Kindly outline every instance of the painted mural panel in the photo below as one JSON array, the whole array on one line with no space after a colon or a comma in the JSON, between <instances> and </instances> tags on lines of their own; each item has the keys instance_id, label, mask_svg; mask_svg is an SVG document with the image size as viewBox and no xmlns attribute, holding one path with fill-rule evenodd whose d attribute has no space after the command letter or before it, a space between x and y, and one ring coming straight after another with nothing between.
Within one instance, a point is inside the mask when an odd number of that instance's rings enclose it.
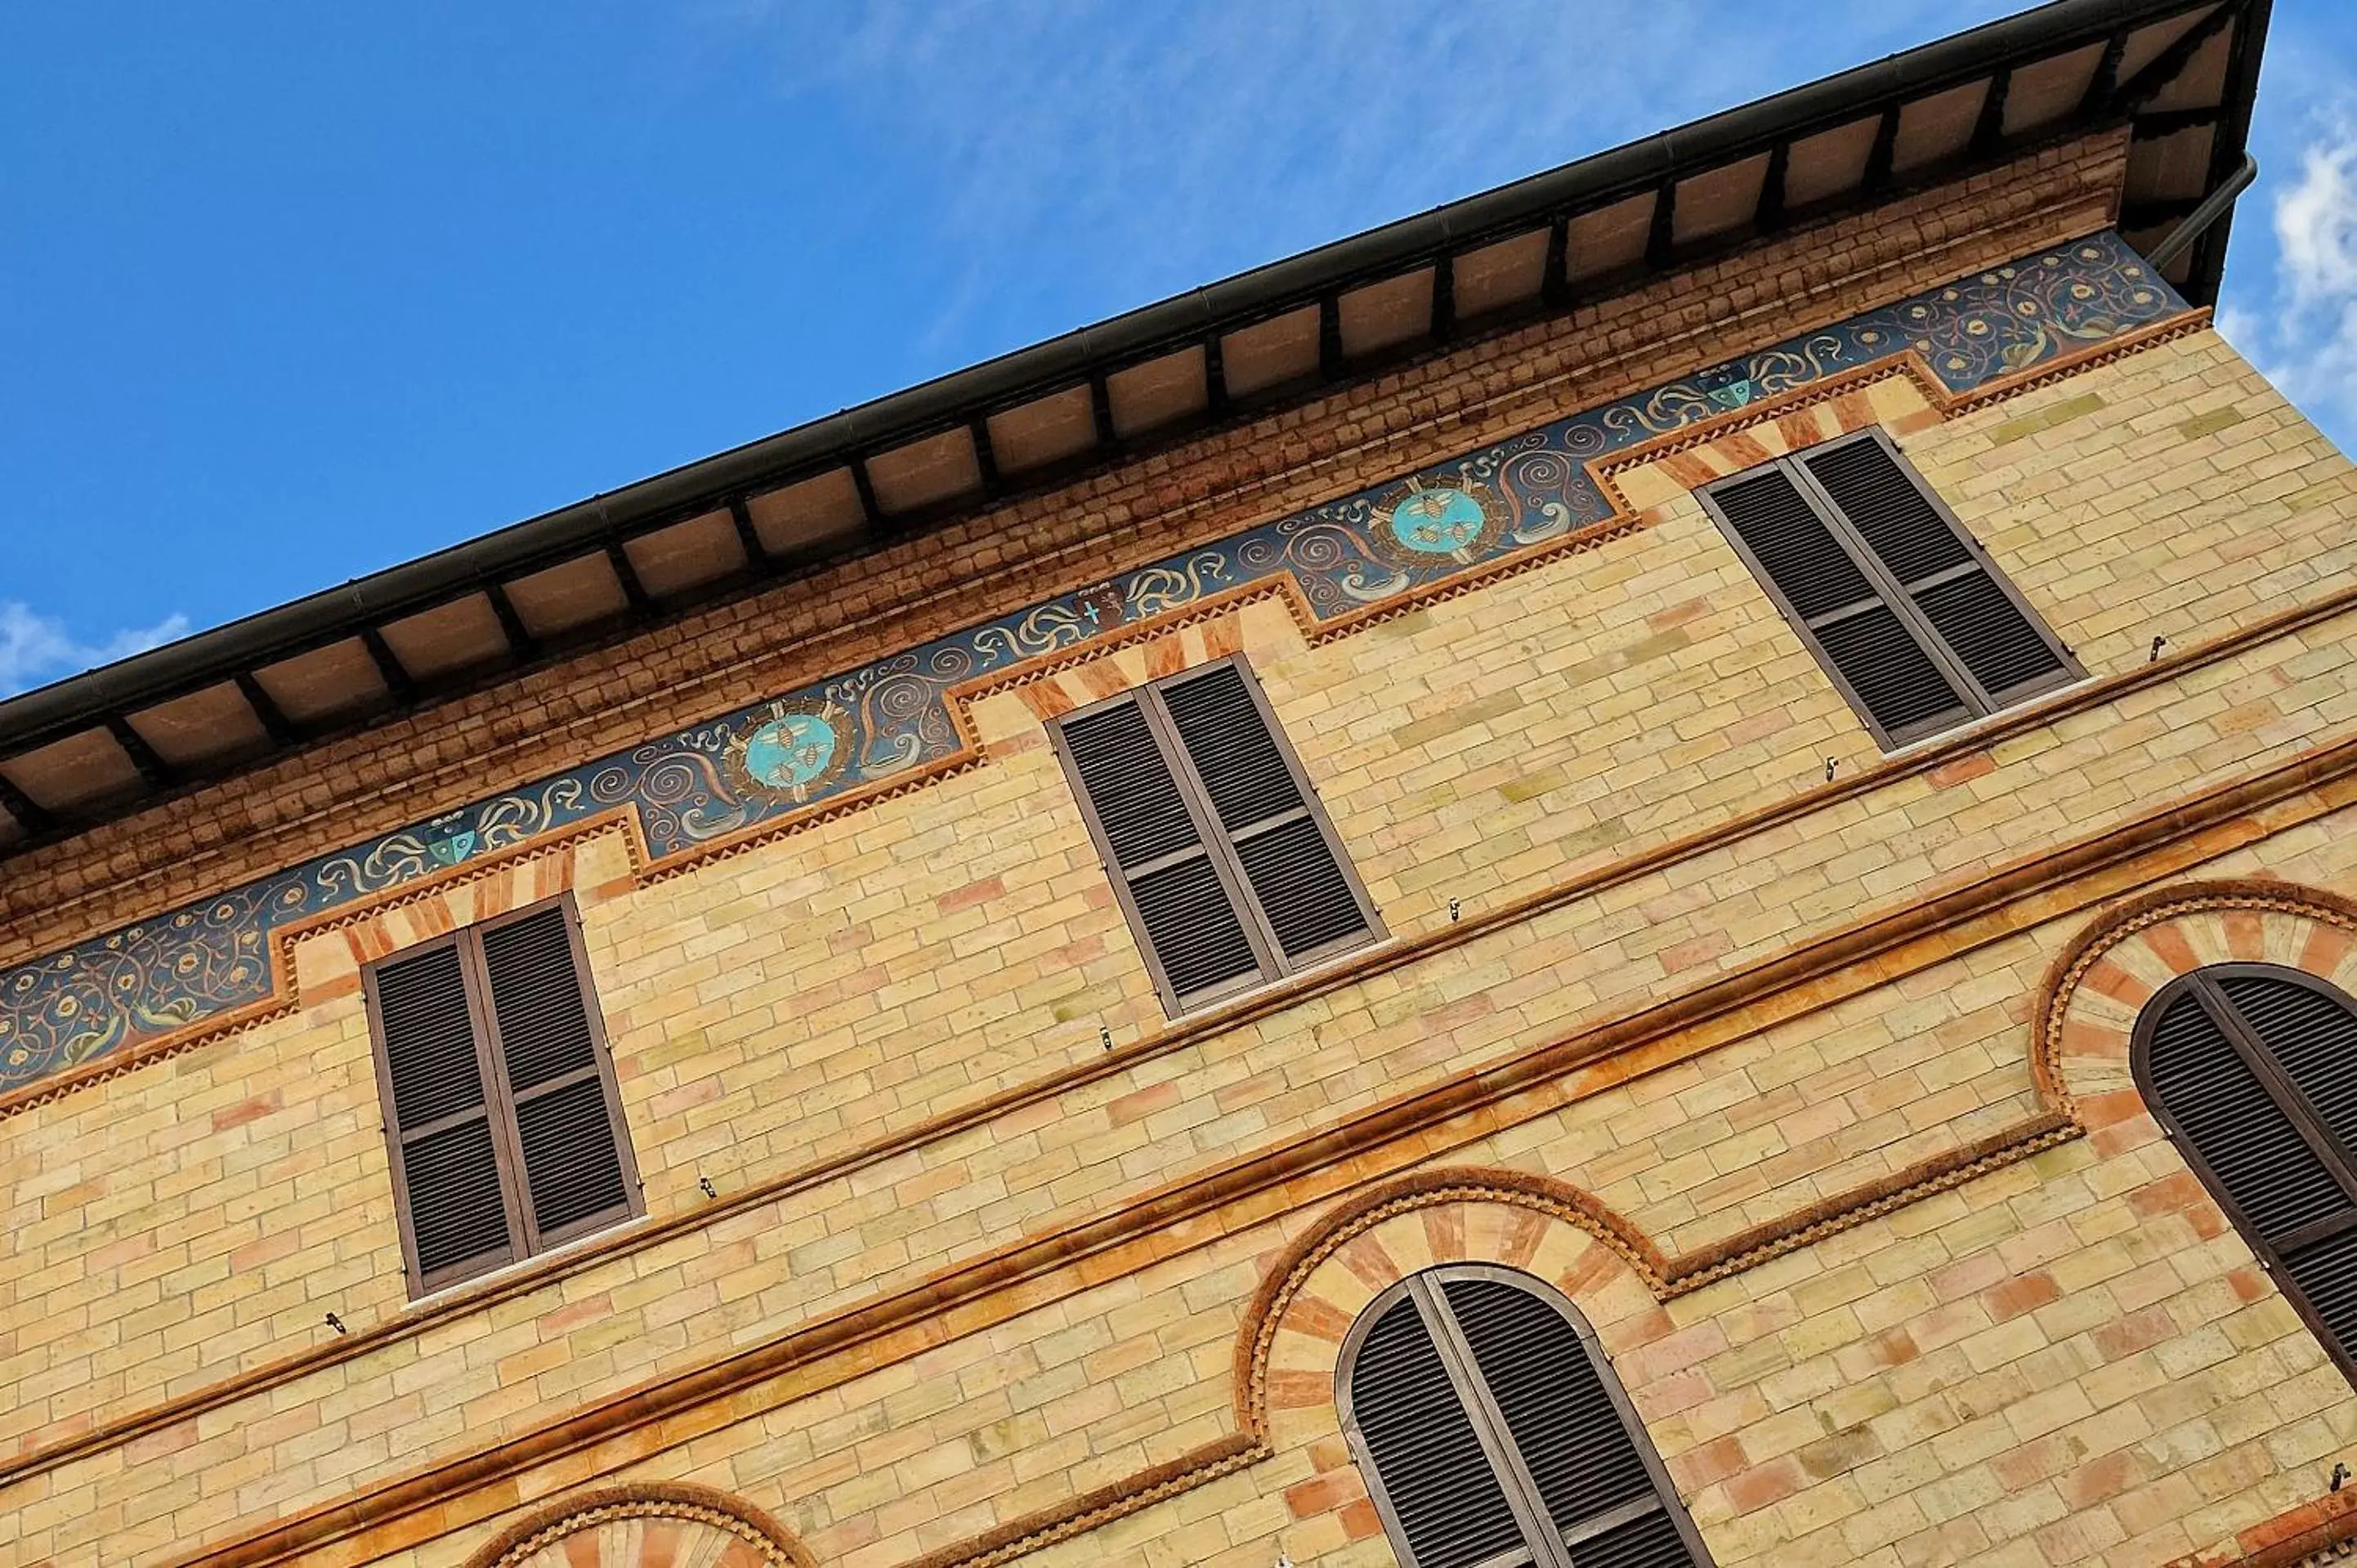
<instances>
[{"instance_id":1,"label":"painted mural panel","mask_svg":"<svg viewBox=\"0 0 2357 1568\"><path fill-rule=\"evenodd\" d=\"M2104 232L1972 277L1189 552L385 835L0 973L0 1092L269 999L271 931L617 810L635 811L650 852L662 860L783 820L954 756L963 745L947 695L954 686L1243 585L1290 575L1318 619L1329 622L1416 595L1612 516L1612 505L1587 472L1587 462L1905 349L1918 351L1951 392L1961 392L2189 309L2118 237Z\"/></svg>"}]
</instances>

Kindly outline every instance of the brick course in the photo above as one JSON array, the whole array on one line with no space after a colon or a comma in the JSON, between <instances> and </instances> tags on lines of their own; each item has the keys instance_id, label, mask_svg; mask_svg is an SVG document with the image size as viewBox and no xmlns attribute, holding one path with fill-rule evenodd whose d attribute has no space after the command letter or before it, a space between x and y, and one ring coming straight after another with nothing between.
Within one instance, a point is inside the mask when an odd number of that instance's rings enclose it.
<instances>
[{"instance_id":1,"label":"brick course","mask_svg":"<svg viewBox=\"0 0 2357 1568\"><path fill-rule=\"evenodd\" d=\"M1390 1562L1362 1485L1338 1441L1332 1353L1350 1313L1398 1272L1442 1256L1515 1261L1563 1283L1609 1349L1720 1563L2158 1563L2259 1538L2312 1504L2356 1436L2357 1399L2115 1076L2039 1077L2047 972L2105 905L2144 885L2237 876L2357 894L2357 784L2312 760L2352 736L2348 613L2357 561L2349 465L2212 333L2195 330L1947 420L1892 413L1900 439L2095 680L2139 669L2153 636L2181 651L2258 629L1727 843L1708 838L1741 814L1880 766L1849 711L1684 488L1661 467L1646 528L1315 647L1270 596L981 700L993 759L917 792L658 881L636 876L619 829L367 912L297 950L300 1011L0 1122L0 1563L195 1561L442 1463L507 1466L304 1538L294 1559L457 1565L553 1498L592 1481L716 1487L782 1520L816 1563ZM2108 137L1521 328L788 589L716 608L14 864L1 897L16 953L2100 222L2120 146ZM650 1218L450 1306L405 1304L357 965L432 930L570 886L583 910ZM1405 957L1188 1036L1174 1049L1101 1061L1169 1031L1040 728L1067 695L1103 693L1240 646L1258 672ZM1650 1010L1796 963L1868 917L1996 888L2035 856L2117 835L2125 859L2001 894L1859 963L1756 994L1476 1102L1465 1086ZM1386 1217L1287 1297L1264 1380L1265 1421L1232 1374L1258 1292L1369 1182L1394 1173L1520 1172L1579 1195L1552 1208L1486 1196ZM2277 915L2153 929L2087 971L2054 1070L2107 1059L2089 1033L2180 958L2255 950L2345 967L2351 949ZM809 1352L654 1423L624 1419L651 1389L724 1356L809 1336ZM2261 777L2290 779L2260 811L2145 820ZM85 1434L274 1367L252 1391L102 1441ZM1235 1167L1340 1139L1277 1186L1219 1186ZM1695 840L1641 873L1553 904L1542 897L1629 857ZM940 1118L1063 1072L1070 1085L952 1126ZM619 1412L576 1447L532 1446L598 1407ZM964 1294L1019 1238L1061 1242ZM1416 1097L1464 1109L1392 1131L1383 1116Z\"/></svg>"}]
</instances>

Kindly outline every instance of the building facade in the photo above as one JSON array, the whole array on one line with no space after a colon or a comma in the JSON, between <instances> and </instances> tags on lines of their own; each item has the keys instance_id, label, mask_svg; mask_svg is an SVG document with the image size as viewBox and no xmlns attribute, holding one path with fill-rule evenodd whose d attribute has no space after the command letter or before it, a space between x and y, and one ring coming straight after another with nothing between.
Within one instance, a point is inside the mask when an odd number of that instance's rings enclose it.
<instances>
[{"instance_id":1,"label":"building facade","mask_svg":"<svg viewBox=\"0 0 2357 1568\"><path fill-rule=\"evenodd\" d=\"M1661 1567L1669 1564L2288 1564L2335 1560L2357 1520L2357 473L2210 325L2266 12L2255 1L2071 0L1344 243L0 706L1 1563L446 1568Z\"/></svg>"}]
</instances>

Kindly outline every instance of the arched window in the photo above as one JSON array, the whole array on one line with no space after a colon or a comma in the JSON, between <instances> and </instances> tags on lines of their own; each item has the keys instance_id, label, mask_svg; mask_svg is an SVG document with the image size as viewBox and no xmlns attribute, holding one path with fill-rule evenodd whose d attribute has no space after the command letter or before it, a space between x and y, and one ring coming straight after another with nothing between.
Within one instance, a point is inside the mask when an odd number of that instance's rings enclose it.
<instances>
[{"instance_id":1,"label":"arched window","mask_svg":"<svg viewBox=\"0 0 2357 1568\"><path fill-rule=\"evenodd\" d=\"M1338 1379L1345 1433L1403 1568L1708 1568L1709 1558L1588 1326L1569 1301L1534 1276L1491 1265L1463 1264L1430 1269L1387 1288L1358 1318L1345 1340Z\"/></svg>"},{"instance_id":2,"label":"arched window","mask_svg":"<svg viewBox=\"0 0 2357 1568\"><path fill-rule=\"evenodd\" d=\"M2131 1051L2135 1077L2165 1129L2343 1371L2357 1382L2350 1348L2357 1342L2357 1004L2334 987L2300 972L2271 965L2237 963L2200 969L2171 983L2152 999L2139 1016Z\"/></svg>"}]
</instances>

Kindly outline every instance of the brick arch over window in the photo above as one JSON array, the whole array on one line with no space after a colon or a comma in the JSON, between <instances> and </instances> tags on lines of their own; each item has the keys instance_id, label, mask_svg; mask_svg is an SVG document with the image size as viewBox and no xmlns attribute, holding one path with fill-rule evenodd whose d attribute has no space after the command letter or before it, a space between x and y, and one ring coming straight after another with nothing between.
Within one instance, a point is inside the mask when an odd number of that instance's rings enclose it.
<instances>
[{"instance_id":1,"label":"brick arch over window","mask_svg":"<svg viewBox=\"0 0 2357 1568\"><path fill-rule=\"evenodd\" d=\"M1234 1400L1239 1424L1259 1445L1329 1436L1340 1431L1332 1380L1341 1343L1356 1316L1381 1292L1425 1268L1458 1262L1497 1263L1534 1274L1577 1302L1615 1352L1650 1343L1673 1326L1661 1306L1668 1263L1654 1243L1591 1195L1546 1176L1505 1168L1456 1167L1414 1173L1373 1187L1330 1210L1275 1258L1243 1317L1233 1360Z\"/></svg>"},{"instance_id":2,"label":"brick arch over window","mask_svg":"<svg viewBox=\"0 0 2357 1568\"><path fill-rule=\"evenodd\" d=\"M2185 883L2126 901L2091 924L2050 966L2032 1023L2032 1069L2037 1085L2048 1101L2098 1135L2147 1114L2147 1106L2130 1072L2131 1044L2139 1014L2159 991L2182 976L2212 963L2266 962L2295 969L2357 995L2357 902L2334 893L2267 879Z\"/></svg>"},{"instance_id":3,"label":"brick arch over window","mask_svg":"<svg viewBox=\"0 0 2357 1568\"><path fill-rule=\"evenodd\" d=\"M561 1498L507 1530L468 1559L466 1568L576 1568L585 1561L604 1568L675 1568L689 1563L703 1568L817 1568L810 1552L772 1518L749 1503L713 1488L679 1483L643 1482L603 1487Z\"/></svg>"},{"instance_id":4,"label":"brick arch over window","mask_svg":"<svg viewBox=\"0 0 2357 1568\"><path fill-rule=\"evenodd\" d=\"M1335 1381L1345 1436L1399 1560L1411 1568L1706 1568L1711 1560L1597 1336L1573 1302L1534 1274L1490 1263L1456 1263L1427 1268L1382 1291L1359 1316L1343 1343Z\"/></svg>"}]
</instances>

